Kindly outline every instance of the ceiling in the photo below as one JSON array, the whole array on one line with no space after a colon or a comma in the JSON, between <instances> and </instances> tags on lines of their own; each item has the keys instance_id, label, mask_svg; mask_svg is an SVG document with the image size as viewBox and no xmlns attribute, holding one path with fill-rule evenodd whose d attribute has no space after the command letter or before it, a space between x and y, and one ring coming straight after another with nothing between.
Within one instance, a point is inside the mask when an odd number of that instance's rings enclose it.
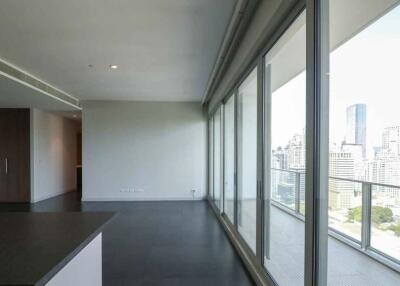
<instances>
[{"instance_id":1,"label":"ceiling","mask_svg":"<svg viewBox=\"0 0 400 286\"><path fill-rule=\"evenodd\" d=\"M226 29L235 6L236 0L69 0L1 0L0 19L0 58L81 100L132 100L155 101L201 101L210 74ZM110 69L110 65L118 65L118 69Z\"/></svg>"}]
</instances>

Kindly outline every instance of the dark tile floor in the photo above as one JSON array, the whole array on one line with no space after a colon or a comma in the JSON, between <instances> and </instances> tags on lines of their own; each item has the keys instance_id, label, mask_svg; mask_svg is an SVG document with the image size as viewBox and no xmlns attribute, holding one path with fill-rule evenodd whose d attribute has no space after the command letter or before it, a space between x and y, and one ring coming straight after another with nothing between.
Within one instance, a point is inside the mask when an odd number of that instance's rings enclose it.
<instances>
[{"instance_id":1,"label":"dark tile floor","mask_svg":"<svg viewBox=\"0 0 400 286\"><path fill-rule=\"evenodd\" d=\"M172 202L89 202L81 203L75 193L71 193L34 204L0 204L0 211L64 212L73 211L112 211L117 212L117 216L107 225L103 233L103 285L143 285L194 286L198 285L207 286L237 286L254 285L243 265L208 204L202 201Z\"/></svg>"}]
</instances>

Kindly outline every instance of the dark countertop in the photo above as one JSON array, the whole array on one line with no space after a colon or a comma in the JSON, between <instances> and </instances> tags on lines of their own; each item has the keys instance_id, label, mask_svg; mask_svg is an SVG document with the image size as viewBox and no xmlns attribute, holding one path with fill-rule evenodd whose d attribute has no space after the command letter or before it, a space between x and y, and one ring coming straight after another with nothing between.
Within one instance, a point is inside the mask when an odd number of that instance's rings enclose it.
<instances>
[{"instance_id":1,"label":"dark countertop","mask_svg":"<svg viewBox=\"0 0 400 286\"><path fill-rule=\"evenodd\" d=\"M0 213L0 285L44 285L93 239L101 232L102 228L114 215L114 213L108 212L75 212L53 213L17 213Z\"/></svg>"}]
</instances>

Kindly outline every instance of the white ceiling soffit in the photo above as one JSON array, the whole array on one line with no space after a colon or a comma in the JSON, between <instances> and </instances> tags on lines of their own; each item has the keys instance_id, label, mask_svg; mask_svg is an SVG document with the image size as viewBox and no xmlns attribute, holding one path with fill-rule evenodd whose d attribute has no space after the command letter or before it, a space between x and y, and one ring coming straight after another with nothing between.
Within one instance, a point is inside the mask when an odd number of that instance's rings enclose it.
<instances>
[{"instance_id":1,"label":"white ceiling soffit","mask_svg":"<svg viewBox=\"0 0 400 286\"><path fill-rule=\"evenodd\" d=\"M333 51L370 25L389 11L399 4L399 0L335 0L330 2L330 25L332 30L331 41L331 51ZM306 61L305 57L306 51L305 13L303 13L286 32L272 49L268 53L266 59L267 63L271 63L273 66L272 91L274 91L305 70Z\"/></svg>"},{"instance_id":2,"label":"white ceiling soffit","mask_svg":"<svg viewBox=\"0 0 400 286\"><path fill-rule=\"evenodd\" d=\"M34 88L32 86L22 83L7 76L0 74L0 108L38 108L43 110L54 111L79 111L80 107L55 98L55 97L45 93L42 90Z\"/></svg>"},{"instance_id":3,"label":"white ceiling soffit","mask_svg":"<svg viewBox=\"0 0 400 286\"><path fill-rule=\"evenodd\" d=\"M200 101L206 87L207 81L237 0L116 0L112 1L106 0L0 0L0 58L32 74L80 100L134 100L157 101ZM118 69L110 69L110 65L118 65Z\"/></svg>"},{"instance_id":4,"label":"white ceiling soffit","mask_svg":"<svg viewBox=\"0 0 400 286\"><path fill-rule=\"evenodd\" d=\"M0 60L0 77L1 81L4 86L0 86L0 102L4 105L8 105L17 102L19 107L25 107L19 105L24 104L28 107L37 100L36 96L40 95L40 102L54 102L54 106L58 109L61 102L66 110L74 109L81 110L79 103L79 100L68 94L52 86L6 62ZM18 86L18 84L24 86L17 89L24 92L19 94L9 88L12 86ZM24 96L29 94L30 88L32 91L32 99ZM15 83L11 85L10 81L14 81ZM5 98L10 101L6 103ZM33 106L39 108L41 106ZM9 95L15 95L12 97Z\"/></svg>"}]
</instances>

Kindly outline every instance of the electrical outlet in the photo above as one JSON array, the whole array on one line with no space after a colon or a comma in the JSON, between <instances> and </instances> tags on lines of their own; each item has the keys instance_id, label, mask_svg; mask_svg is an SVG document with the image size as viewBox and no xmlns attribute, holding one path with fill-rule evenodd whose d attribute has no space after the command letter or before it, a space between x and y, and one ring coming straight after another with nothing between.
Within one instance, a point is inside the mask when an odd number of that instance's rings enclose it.
<instances>
[{"instance_id":1,"label":"electrical outlet","mask_svg":"<svg viewBox=\"0 0 400 286\"><path fill-rule=\"evenodd\" d=\"M145 190L140 188L136 189L132 187L128 187L126 188L122 188L121 187L120 192L125 193L134 193L145 192L143 191Z\"/></svg>"},{"instance_id":2,"label":"electrical outlet","mask_svg":"<svg viewBox=\"0 0 400 286\"><path fill-rule=\"evenodd\" d=\"M127 193L131 193L135 192L135 189L133 188L122 188L121 187L120 192Z\"/></svg>"}]
</instances>

